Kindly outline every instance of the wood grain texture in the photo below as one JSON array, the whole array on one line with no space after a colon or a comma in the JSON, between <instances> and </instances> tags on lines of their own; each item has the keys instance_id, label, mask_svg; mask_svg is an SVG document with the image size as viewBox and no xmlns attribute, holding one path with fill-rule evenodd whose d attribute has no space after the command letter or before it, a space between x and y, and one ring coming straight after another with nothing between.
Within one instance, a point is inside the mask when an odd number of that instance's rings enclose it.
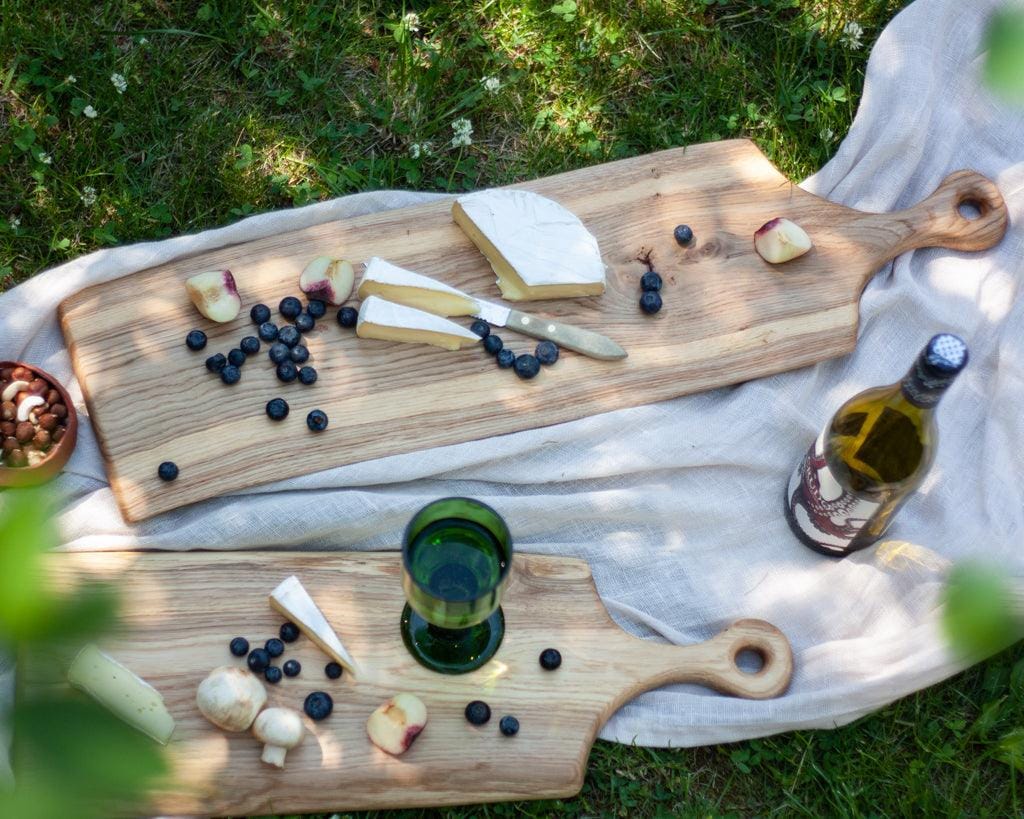
<instances>
[{"instance_id":1,"label":"wood grain texture","mask_svg":"<svg viewBox=\"0 0 1024 819\"><path fill-rule=\"evenodd\" d=\"M599 598L585 561L517 554L505 599L506 637L495 658L477 671L453 677L425 670L407 653L398 630L403 601L398 554L264 553L96 553L51 555L49 566L58 586L65 589L86 577L116 582L125 600L124 632L101 647L159 689L177 724L168 750L174 775L147 809L164 814L264 814L440 805L571 796L582 788L589 751L598 730L618 707L647 689L675 682L696 682L739 696L767 698L784 692L792 672L792 657L786 637L764 621L743 620L704 644L672 646L630 637L612 622ZM230 638L244 634L253 644L276 634L282 619L267 603L267 596L281 579L296 573L361 666L360 677L329 681L322 671L328 658L303 636L284 655L302 662L302 675L268 687L268 704L298 708L311 690L327 690L336 701L333 715L319 724L305 719L309 733L301 746L289 752L283 772L260 763L261 746L248 734L225 734L202 719L193 701L198 684L216 665L245 663L227 652ZM383 700L402 690L418 694L428 707L428 726L407 753L396 759L373 747L365 735L365 720ZM476 698L489 702L493 717L486 726L474 727L463 718L465 705ZM756 675L739 671L734 658L745 647L761 652L766 664ZM554 646L564 655L561 669L547 673L537 663L540 652ZM501 736L497 723L505 713L517 716L522 727L515 739ZM39 671L20 664L21 682L39 685Z\"/></svg>"},{"instance_id":2,"label":"wood grain texture","mask_svg":"<svg viewBox=\"0 0 1024 819\"><path fill-rule=\"evenodd\" d=\"M548 196L572 209L596 236L610 272L604 296L525 303L527 310L605 333L629 350L626 361L600 362L569 353L533 382L521 382L477 348L451 352L415 345L359 339L338 327L330 311L308 342L320 379L312 388L278 383L264 354L245 366L241 383L227 388L202 367L206 355L232 348L253 329L247 311L260 300L274 308L283 296L297 293L298 274L313 256L329 253L360 262L376 255L494 301L498 291L487 263L452 221L449 201L385 212L312 227L193 256L80 292L60 305L61 323L120 506L127 520L138 520L179 506L278 479L359 461L543 426L760 377L850 352L855 344L859 295L869 277L889 259L916 246L937 245L976 250L999 242L1008 222L1005 207L993 183L968 170L952 175L932 197L904 212L876 215L854 211L813 196L787 181L750 141L738 140L674 149L518 185ZM196 314L182 286L187 276L211 267L232 269L246 307L233 323L217 326ZM769 266L753 250L752 233L769 218L782 215L802 224L816 244L810 253L785 265ZM648 249L664 279L664 309L654 318L638 310L640 254ZM327 411L332 425L295 459L294 450L310 439L303 420L313 407ZM264 405L277 395L289 400L292 415L280 425L265 418ZM183 337L195 326L206 330L211 342L203 354L187 351ZM673 241L672 229L685 221L697 234L692 247L682 248ZM175 460L182 474L172 485L157 480L157 464ZM971 222L956 211L964 200L979 203L981 217ZM534 342L505 332L514 351L529 350Z\"/></svg>"}]
</instances>

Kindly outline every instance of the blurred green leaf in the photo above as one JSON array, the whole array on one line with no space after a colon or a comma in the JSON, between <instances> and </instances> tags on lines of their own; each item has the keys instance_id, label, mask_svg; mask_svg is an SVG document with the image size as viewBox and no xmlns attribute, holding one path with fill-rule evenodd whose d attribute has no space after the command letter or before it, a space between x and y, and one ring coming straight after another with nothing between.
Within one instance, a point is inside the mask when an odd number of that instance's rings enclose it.
<instances>
[{"instance_id":1,"label":"blurred green leaf","mask_svg":"<svg viewBox=\"0 0 1024 819\"><path fill-rule=\"evenodd\" d=\"M7 490L0 501L0 634L11 640L19 640L32 631L51 605L51 599L43 592L40 559L42 553L57 544L57 536L42 493L37 490Z\"/></svg>"},{"instance_id":2,"label":"blurred green leaf","mask_svg":"<svg viewBox=\"0 0 1024 819\"><path fill-rule=\"evenodd\" d=\"M998 748L998 758L1007 764L1024 773L1024 728L1019 728L1010 732L1001 739Z\"/></svg>"},{"instance_id":3,"label":"blurred green leaf","mask_svg":"<svg viewBox=\"0 0 1024 819\"><path fill-rule=\"evenodd\" d=\"M251 144L241 144L238 149L239 157L233 164L234 169L241 170L250 166L253 162L253 150Z\"/></svg>"},{"instance_id":4,"label":"blurred green leaf","mask_svg":"<svg viewBox=\"0 0 1024 819\"><path fill-rule=\"evenodd\" d=\"M955 651L967 658L979 658L988 656L1010 645L1024 634L1024 626L1014 618L1009 582L997 570L974 564L966 563L957 566L951 571L945 592L944 607L944 628Z\"/></svg>"},{"instance_id":5,"label":"blurred green leaf","mask_svg":"<svg viewBox=\"0 0 1024 819\"><path fill-rule=\"evenodd\" d=\"M1024 9L1013 9L1007 8L997 12L992 16L986 34L987 57L985 67L986 80L990 87L1010 101L1024 103Z\"/></svg>"}]
</instances>

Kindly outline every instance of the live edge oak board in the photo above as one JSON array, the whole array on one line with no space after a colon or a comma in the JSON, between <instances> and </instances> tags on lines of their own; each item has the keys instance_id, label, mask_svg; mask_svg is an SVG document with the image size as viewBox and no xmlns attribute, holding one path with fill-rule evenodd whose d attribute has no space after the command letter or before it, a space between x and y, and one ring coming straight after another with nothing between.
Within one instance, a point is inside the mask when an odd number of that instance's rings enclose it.
<instances>
[{"instance_id":1,"label":"live edge oak board","mask_svg":"<svg viewBox=\"0 0 1024 819\"><path fill-rule=\"evenodd\" d=\"M241 382L229 388L202 367L207 354L228 351L254 329L247 313L259 301L275 307L285 295L299 295L298 276L310 259L324 253L359 263L375 255L493 301L499 296L489 264L450 218L450 200L345 219L191 256L76 293L59 308L63 329L120 508L130 521L263 483L350 463L548 425L759 377L848 353L855 347L859 295L870 276L897 254L926 245L980 251L998 243L1007 226L1007 210L994 184L972 171L954 172L927 200L903 212L876 215L858 212L811 195L786 180L750 141L736 140L673 149L517 185L552 198L574 211L597 238L608 269L608 290L600 297L524 303L525 309L602 332L627 348L629 358L609 364L569 353L531 382L521 381L478 348L449 352L426 346L358 339L338 326L330 310L307 340L319 378L313 387L278 382L264 352L245 365ZM232 269L245 305L237 320L221 326L201 318L189 302L182 282L195 272ZM801 224L815 243L808 255L782 265L770 266L755 253L752 238L758 226L779 215ZM664 280L664 309L653 318L638 309L639 279L645 268L636 258L647 250ZM264 404L278 395L290 402L292 415L280 424L266 418ZM330 428L312 438L304 418L315 407L329 415ZM188 330L199 327L211 337L205 352L190 352L183 343ZM164 459L178 463L181 477L169 485L157 479L157 467ZM673 227L681 222L692 226L696 239L687 249L674 243ZM501 331L516 352L532 349L534 341ZM965 201L977 205L981 216L971 221L957 211Z\"/></svg>"},{"instance_id":2,"label":"live edge oak board","mask_svg":"<svg viewBox=\"0 0 1024 819\"><path fill-rule=\"evenodd\" d=\"M587 563L575 559L516 554L504 605L506 635L495 657L477 671L457 676L441 675L419 666L404 647L398 627L403 603L400 556L393 554L263 552L257 553L107 553L50 555L48 569L58 588L68 588L85 578L114 582L124 602L123 631L100 646L159 690L177 725L168 749L171 775L142 810L160 815L245 815L426 806L572 796L582 788L590 748L600 727L618 707L644 691L675 682L696 682L729 694L754 698L778 697L789 684L793 666L789 642L776 628L760 620L739 620L703 644L676 646L631 637L613 623L599 599ZM226 734L205 721L194 704L197 685L215 666L246 664L229 653L228 642L240 634L256 644L276 634L283 618L267 604L268 592L291 573L297 575L362 668L359 678L326 679L323 669L327 659L305 635L287 647L283 659L299 659L301 676L268 686L268 704L301 709L305 696L316 689L330 692L336 704L332 716L317 724L304 717L308 732L302 745L288 752L283 771L259 762L262 746L250 734ZM382 701L399 692L417 693L428 708L427 728L403 756L391 757L371 744L364 729L368 716ZM478 728L468 723L463 712L468 701L484 699L493 710L490 722ZM765 663L757 674L740 671L734 658L743 649L760 653ZM545 672L537 662L542 649L555 646L564 657L560 669ZM510 713L522 724L517 737L502 737L497 722ZM40 685L40 667L18 666L21 683Z\"/></svg>"}]
</instances>

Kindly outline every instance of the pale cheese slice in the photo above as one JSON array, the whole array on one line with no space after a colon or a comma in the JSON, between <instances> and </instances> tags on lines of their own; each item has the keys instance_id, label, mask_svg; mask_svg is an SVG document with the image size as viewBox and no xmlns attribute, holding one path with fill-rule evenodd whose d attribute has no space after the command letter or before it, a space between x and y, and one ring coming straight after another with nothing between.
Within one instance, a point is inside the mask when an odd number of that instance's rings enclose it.
<instances>
[{"instance_id":1,"label":"pale cheese slice","mask_svg":"<svg viewBox=\"0 0 1024 819\"><path fill-rule=\"evenodd\" d=\"M462 196L453 203L452 211L454 220L489 261L497 276L497 282L503 296L510 300L530 300L598 295L605 290L606 270L596 239L575 215L557 202L529 191L505 189L493 189Z\"/></svg>"},{"instance_id":2,"label":"pale cheese slice","mask_svg":"<svg viewBox=\"0 0 1024 819\"><path fill-rule=\"evenodd\" d=\"M356 330L357 336L364 338L428 344L451 350L456 350L481 341L480 337L458 324L447 319L422 310L388 301L378 296L370 296L361 303Z\"/></svg>"},{"instance_id":3,"label":"pale cheese slice","mask_svg":"<svg viewBox=\"0 0 1024 819\"><path fill-rule=\"evenodd\" d=\"M102 651L95 644L87 644L77 655L68 669L67 678L72 686L86 693L122 720L161 744L166 745L173 734L175 723L167 709L160 693L148 683Z\"/></svg>"},{"instance_id":4,"label":"pale cheese slice","mask_svg":"<svg viewBox=\"0 0 1024 819\"><path fill-rule=\"evenodd\" d=\"M437 280L405 269L377 257L368 260L358 291L361 300L374 294L392 302L420 309L441 316L466 316L476 314L480 309L477 301L466 294Z\"/></svg>"},{"instance_id":5,"label":"pale cheese slice","mask_svg":"<svg viewBox=\"0 0 1024 819\"><path fill-rule=\"evenodd\" d=\"M347 651L319 608L305 589L297 577L293 575L287 578L276 587L269 597L270 605L290 620L323 651L355 676L358 670L357 664Z\"/></svg>"}]
</instances>

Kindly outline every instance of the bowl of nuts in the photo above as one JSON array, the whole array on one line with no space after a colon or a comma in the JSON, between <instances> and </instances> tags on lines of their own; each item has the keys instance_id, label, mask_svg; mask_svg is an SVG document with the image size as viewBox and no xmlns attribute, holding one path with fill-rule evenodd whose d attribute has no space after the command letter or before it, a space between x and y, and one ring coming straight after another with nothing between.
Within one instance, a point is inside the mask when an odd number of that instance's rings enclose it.
<instances>
[{"instance_id":1,"label":"bowl of nuts","mask_svg":"<svg viewBox=\"0 0 1024 819\"><path fill-rule=\"evenodd\" d=\"M0 488L31 486L46 482L58 474L68 460L76 444L78 423L75 409L66 390L57 380L37 367L19 362L0 361Z\"/></svg>"}]
</instances>

